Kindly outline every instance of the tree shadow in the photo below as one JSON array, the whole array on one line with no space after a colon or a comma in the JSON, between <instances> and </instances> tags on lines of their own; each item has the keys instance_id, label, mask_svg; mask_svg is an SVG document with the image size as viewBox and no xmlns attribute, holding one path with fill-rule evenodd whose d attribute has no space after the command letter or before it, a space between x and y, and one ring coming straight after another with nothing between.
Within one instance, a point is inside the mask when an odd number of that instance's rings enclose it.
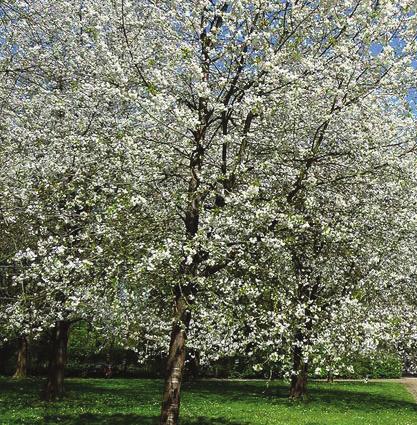
<instances>
[{"instance_id":1,"label":"tree shadow","mask_svg":"<svg viewBox=\"0 0 417 425\"><path fill-rule=\"evenodd\" d=\"M66 382L67 396L57 403L45 404L39 400L39 393L43 381L38 379L19 381L0 379L1 408L4 412L19 411L25 412L34 408L42 410L45 424L81 425L85 424L122 425L127 424L158 425L157 413L159 409L162 380L112 380L96 379L92 380L72 379ZM332 385L321 383L311 383L309 390L309 397L307 401L293 402L288 401L288 387L284 382L273 381L267 386L265 382L249 381L242 382L232 381L197 381L184 384L183 401L184 405L205 406L213 404L224 405L229 404L240 411L245 409L247 404L262 406L276 406L277 409L308 409L312 411L329 410L336 412L369 413L406 411L417 414L417 406L412 400L404 398L402 393L396 394L396 387L392 386L387 390L386 384L372 383L367 384L353 383L339 383ZM181 425L249 425L249 423L238 422L234 419L201 417L191 418L183 416Z\"/></svg>"},{"instance_id":2,"label":"tree shadow","mask_svg":"<svg viewBox=\"0 0 417 425\"><path fill-rule=\"evenodd\" d=\"M322 406L331 405L333 409L343 411L349 410L363 413L381 410L399 410L404 409L417 411L417 403L405 400L390 394L375 392L371 390L385 384L375 383L364 384L354 383L339 383L337 388L332 384L323 383L310 385L307 400L294 402L288 399L289 390L288 385L282 382L273 382L267 387L264 382L230 382L208 381L199 381L185 386L184 393L192 394L196 398L217 398L223 402L261 402L271 404L296 404L300 405L315 404ZM363 384L363 390L360 389Z\"/></svg>"},{"instance_id":3,"label":"tree shadow","mask_svg":"<svg viewBox=\"0 0 417 425\"><path fill-rule=\"evenodd\" d=\"M44 417L44 424L49 425L57 424L64 425L158 425L159 421L159 417L153 417L136 414L96 414L86 413L79 415L49 415ZM251 425L246 422L237 422L224 418L211 418L199 417L191 419L183 418L181 421L181 425Z\"/></svg>"},{"instance_id":4,"label":"tree shadow","mask_svg":"<svg viewBox=\"0 0 417 425\"><path fill-rule=\"evenodd\" d=\"M67 394L77 398L82 393L84 401L98 400L104 398L110 401L114 404L123 404L137 402L139 399L141 404L145 404L159 402L163 387L161 381L147 380L98 380L84 382L80 380L74 381L69 380L66 384L66 390Z\"/></svg>"},{"instance_id":5,"label":"tree shadow","mask_svg":"<svg viewBox=\"0 0 417 425\"><path fill-rule=\"evenodd\" d=\"M326 405L332 405L335 409L357 411L362 413L391 410L400 410L404 409L417 411L417 404L411 400L409 401L386 394L374 393L366 390L358 391L356 386L354 391L348 389L324 388L312 388L309 393L309 402L316 402L323 406ZM365 385L378 385L376 384L362 384Z\"/></svg>"}]
</instances>

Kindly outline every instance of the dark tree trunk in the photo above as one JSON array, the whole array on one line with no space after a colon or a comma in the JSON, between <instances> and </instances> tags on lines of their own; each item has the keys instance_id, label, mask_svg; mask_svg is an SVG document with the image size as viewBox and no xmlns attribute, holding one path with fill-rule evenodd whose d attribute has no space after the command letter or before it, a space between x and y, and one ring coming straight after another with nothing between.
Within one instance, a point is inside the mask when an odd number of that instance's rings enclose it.
<instances>
[{"instance_id":1,"label":"dark tree trunk","mask_svg":"<svg viewBox=\"0 0 417 425\"><path fill-rule=\"evenodd\" d=\"M124 356L122 366L123 372L123 376L126 377L128 368L128 356L127 349L124 354Z\"/></svg>"},{"instance_id":2,"label":"dark tree trunk","mask_svg":"<svg viewBox=\"0 0 417 425\"><path fill-rule=\"evenodd\" d=\"M307 385L308 379L307 380L308 365L304 362L300 367L300 368L297 374L292 376L291 380L290 397L292 400L305 399L307 396Z\"/></svg>"},{"instance_id":3,"label":"dark tree trunk","mask_svg":"<svg viewBox=\"0 0 417 425\"><path fill-rule=\"evenodd\" d=\"M4 348L2 347L0 347L0 375L3 375L4 373Z\"/></svg>"},{"instance_id":4,"label":"dark tree trunk","mask_svg":"<svg viewBox=\"0 0 417 425\"><path fill-rule=\"evenodd\" d=\"M303 339L303 335L301 331L297 331L295 337L295 338L298 343L295 347L293 357L293 374L291 378L290 393L290 398L294 400L306 398L307 394L307 382L308 364L304 362L303 355L302 343Z\"/></svg>"},{"instance_id":5,"label":"dark tree trunk","mask_svg":"<svg viewBox=\"0 0 417 425\"><path fill-rule=\"evenodd\" d=\"M201 253L196 253L193 257L190 265L188 258L184 258L179 270L179 274L184 278L189 281L185 284L176 284L175 289L174 320L172 327L169 351L160 420L160 425L178 425L179 421L180 397L181 385L184 373L186 354L186 347L187 333L191 318L191 313L188 305L191 295L195 296L197 289L192 282L197 273L197 268L202 260ZM199 226L199 215L201 200L198 190L200 183L198 175L201 165L204 152L201 142L204 136L204 132L200 129L195 134L196 141L196 146L190 159L190 166L191 176L188 189L188 205L184 221L185 225L186 235L189 240L193 239L197 233Z\"/></svg>"},{"instance_id":6,"label":"dark tree trunk","mask_svg":"<svg viewBox=\"0 0 417 425\"><path fill-rule=\"evenodd\" d=\"M161 410L160 425L178 425L180 402L180 390L184 371L186 355L186 333L190 322L191 316L190 312L187 308L187 302L183 295L178 290L176 298L176 320L172 328L170 345L168 358L162 407Z\"/></svg>"},{"instance_id":7,"label":"dark tree trunk","mask_svg":"<svg viewBox=\"0 0 417 425\"><path fill-rule=\"evenodd\" d=\"M48 401L52 401L63 397L64 391L64 376L67 357L67 348L70 325L70 322L66 321L57 322L52 334L51 354L49 364L48 377L44 392L44 398Z\"/></svg>"},{"instance_id":8,"label":"dark tree trunk","mask_svg":"<svg viewBox=\"0 0 417 425\"><path fill-rule=\"evenodd\" d=\"M200 356L198 351L197 350L193 350L189 357L189 374L192 379L194 379L198 378L200 371Z\"/></svg>"},{"instance_id":9,"label":"dark tree trunk","mask_svg":"<svg viewBox=\"0 0 417 425\"><path fill-rule=\"evenodd\" d=\"M21 336L19 339L19 347L17 355L17 365L16 370L13 376L13 379L21 379L26 377L27 375L28 353L28 341L26 336Z\"/></svg>"},{"instance_id":10,"label":"dark tree trunk","mask_svg":"<svg viewBox=\"0 0 417 425\"><path fill-rule=\"evenodd\" d=\"M328 371L327 378L327 383L333 383L334 381L334 377L332 371Z\"/></svg>"}]
</instances>

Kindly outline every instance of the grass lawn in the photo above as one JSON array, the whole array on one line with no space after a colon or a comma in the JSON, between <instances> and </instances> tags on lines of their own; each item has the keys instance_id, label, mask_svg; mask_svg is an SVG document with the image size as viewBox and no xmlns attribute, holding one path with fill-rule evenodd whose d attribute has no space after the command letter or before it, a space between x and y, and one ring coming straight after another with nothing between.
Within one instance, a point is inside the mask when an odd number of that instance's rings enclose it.
<instances>
[{"instance_id":1,"label":"grass lawn","mask_svg":"<svg viewBox=\"0 0 417 425\"><path fill-rule=\"evenodd\" d=\"M265 382L237 382L202 381L184 385L181 413L181 425L372 425L417 425L417 407L411 395L400 384L392 383L311 383L310 388L310 396L308 402L291 402L287 400L287 386L281 382L272 382L268 389ZM41 386L41 380L12 381L5 378L0 378L0 425L25 424L29 425L46 424L79 425L87 424L100 425L119 425L123 424L152 425L157 424L160 405L161 389L161 382L156 380L116 379L107 380L99 379L68 379L66 384L67 394L65 400L51 404L40 402L38 397Z\"/></svg>"}]
</instances>

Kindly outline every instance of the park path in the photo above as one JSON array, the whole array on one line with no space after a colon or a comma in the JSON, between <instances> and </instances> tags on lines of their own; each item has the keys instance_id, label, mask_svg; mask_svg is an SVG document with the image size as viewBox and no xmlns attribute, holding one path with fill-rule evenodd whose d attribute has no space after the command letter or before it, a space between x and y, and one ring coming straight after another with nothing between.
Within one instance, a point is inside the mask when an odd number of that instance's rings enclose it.
<instances>
[{"instance_id":1,"label":"park path","mask_svg":"<svg viewBox=\"0 0 417 425\"><path fill-rule=\"evenodd\" d=\"M417 403L417 378L403 378L399 380L408 390L414 397L416 400Z\"/></svg>"}]
</instances>

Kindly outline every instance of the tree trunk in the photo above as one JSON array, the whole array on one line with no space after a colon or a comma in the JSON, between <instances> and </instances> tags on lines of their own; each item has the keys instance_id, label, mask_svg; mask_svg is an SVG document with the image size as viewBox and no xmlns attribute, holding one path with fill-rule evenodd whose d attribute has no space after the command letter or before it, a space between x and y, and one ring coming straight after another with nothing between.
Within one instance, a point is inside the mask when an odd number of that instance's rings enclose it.
<instances>
[{"instance_id":1,"label":"tree trunk","mask_svg":"<svg viewBox=\"0 0 417 425\"><path fill-rule=\"evenodd\" d=\"M62 397L64 393L64 375L67 356L67 348L70 325L70 322L66 321L57 322L52 335L51 354L49 364L48 377L45 388L44 395L45 400L52 401Z\"/></svg>"},{"instance_id":2,"label":"tree trunk","mask_svg":"<svg viewBox=\"0 0 417 425\"><path fill-rule=\"evenodd\" d=\"M176 302L175 306L176 310L176 320L173 325L170 344L166 373L163 401L161 410L160 425L178 425L180 402L180 392L186 357L186 334L191 318L191 314L187 307L187 303L181 291L177 291Z\"/></svg>"},{"instance_id":3,"label":"tree trunk","mask_svg":"<svg viewBox=\"0 0 417 425\"><path fill-rule=\"evenodd\" d=\"M308 364L304 362L303 355L302 345L301 344L303 340L303 335L301 331L297 331L295 337L298 344L294 347L293 362L293 374L291 378L290 393L290 398L294 400L306 398L307 394L307 382Z\"/></svg>"},{"instance_id":4,"label":"tree trunk","mask_svg":"<svg viewBox=\"0 0 417 425\"><path fill-rule=\"evenodd\" d=\"M303 363L300 368L297 374L292 376L291 380L290 397L292 400L305 399L307 396L307 377L308 365L305 363Z\"/></svg>"},{"instance_id":5,"label":"tree trunk","mask_svg":"<svg viewBox=\"0 0 417 425\"><path fill-rule=\"evenodd\" d=\"M200 371L200 355L198 351L197 350L193 350L193 351L189 357L189 372L191 379L197 379L199 375Z\"/></svg>"},{"instance_id":6,"label":"tree trunk","mask_svg":"<svg viewBox=\"0 0 417 425\"><path fill-rule=\"evenodd\" d=\"M327 376L327 383L333 383L334 381L334 377L332 371L329 370Z\"/></svg>"},{"instance_id":7,"label":"tree trunk","mask_svg":"<svg viewBox=\"0 0 417 425\"><path fill-rule=\"evenodd\" d=\"M125 350L124 355L123 361L122 363L123 377L127 378L126 377L128 368L128 354L127 350Z\"/></svg>"},{"instance_id":8,"label":"tree trunk","mask_svg":"<svg viewBox=\"0 0 417 425\"><path fill-rule=\"evenodd\" d=\"M19 339L19 346L17 358L17 365L16 370L13 376L13 379L21 379L26 377L27 375L28 352L28 344L27 337L22 335Z\"/></svg>"}]
</instances>

